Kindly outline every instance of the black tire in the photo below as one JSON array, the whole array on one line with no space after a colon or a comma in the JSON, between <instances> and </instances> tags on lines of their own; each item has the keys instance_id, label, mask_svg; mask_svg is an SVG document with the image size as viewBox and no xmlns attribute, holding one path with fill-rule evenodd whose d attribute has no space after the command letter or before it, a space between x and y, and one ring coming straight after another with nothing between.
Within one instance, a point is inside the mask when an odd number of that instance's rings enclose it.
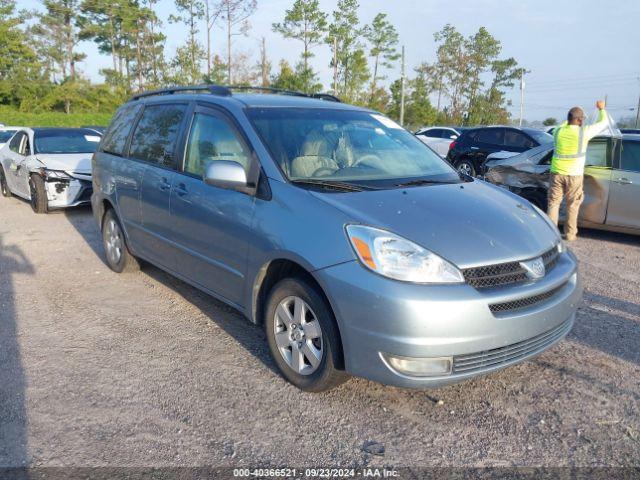
<instances>
[{"instance_id":1,"label":"black tire","mask_svg":"<svg viewBox=\"0 0 640 480\"><path fill-rule=\"evenodd\" d=\"M476 167L472 161L468 160L461 160L456 163L455 167L458 172L464 173L473 177L475 177L477 173Z\"/></svg>"},{"instance_id":2,"label":"black tire","mask_svg":"<svg viewBox=\"0 0 640 480\"><path fill-rule=\"evenodd\" d=\"M301 390L309 392L319 392L331 389L346 381L349 377L344 371L338 369L338 365L342 365L342 352L338 329L333 313L320 292L306 281L299 278L288 278L277 283L271 291L267 301L265 313L265 330L271 354L283 377ZM314 372L307 374L301 374L296 371L287 363L276 342L276 311L281 303L292 297L296 297L303 300L312 311L309 315L315 316L321 328L321 358ZM317 341L315 340L305 340L305 342Z\"/></svg>"},{"instance_id":3,"label":"black tire","mask_svg":"<svg viewBox=\"0 0 640 480\"><path fill-rule=\"evenodd\" d=\"M11 198L13 195L9 188L7 184L5 175L4 170L1 166L0 169L0 193L1 193L3 197Z\"/></svg>"},{"instance_id":4,"label":"black tire","mask_svg":"<svg viewBox=\"0 0 640 480\"><path fill-rule=\"evenodd\" d=\"M32 174L29 179L30 199L30 204L33 211L37 214L44 214L48 213L48 199L44 179L40 176L36 174Z\"/></svg>"},{"instance_id":5,"label":"black tire","mask_svg":"<svg viewBox=\"0 0 640 480\"><path fill-rule=\"evenodd\" d=\"M106 262L110 269L117 273L132 272L139 270L140 266L139 262L130 252L127 245L125 236L119 220L113 209L108 209L103 218L101 231L102 235L103 246L106 258Z\"/></svg>"}]
</instances>

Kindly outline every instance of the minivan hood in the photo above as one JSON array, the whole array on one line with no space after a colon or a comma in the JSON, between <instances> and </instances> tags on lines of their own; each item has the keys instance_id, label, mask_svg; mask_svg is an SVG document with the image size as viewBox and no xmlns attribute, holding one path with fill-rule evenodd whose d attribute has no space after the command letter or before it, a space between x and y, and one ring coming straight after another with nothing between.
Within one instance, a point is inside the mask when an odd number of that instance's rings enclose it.
<instances>
[{"instance_id":1,"label":"minivan hood","mask_svg":"<svg viewBox=\"0 0 640 480\"><path fill-rule=\"evenodd\" d=\"M527 201L499 188L478 180L466 183L424 186L411 188L351 193L329 193L311 192L317 197L348 215L354 223L360 223L388 230L404 237L434 252L462 268L527 259L536 256L553 247L559 240L558 233L547 222Z\"/></svg>"},{"instance_id":2,"label":"minivan hood","mask_svg":"<svg viewBox=\"0 0 640 480\"><path fill-rule=\"evenodd\" d=\"M60 170L72 173L91 174L91 161L93 154L91 153L66 153L64 154L36 154L36 158L47 168L53 170Z\"/></svg>"}]
</instances>

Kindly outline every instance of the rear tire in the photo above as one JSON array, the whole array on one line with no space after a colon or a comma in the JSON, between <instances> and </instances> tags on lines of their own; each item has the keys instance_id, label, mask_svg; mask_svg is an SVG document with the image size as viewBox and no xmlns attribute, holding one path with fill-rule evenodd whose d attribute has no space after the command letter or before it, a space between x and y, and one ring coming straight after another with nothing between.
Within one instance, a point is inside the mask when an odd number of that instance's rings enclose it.
<instances>
[{"instance_id":1,"label":"rear tire","mask_svg":"<svg viewBox=\"0 0 640 480\"><path fill-rule=\"evenodd\" d=\"M139 270L140 266L138 261L130 252L126 244L126 240L120 223L114 211L110 209L104 214L102 225L102 233L103 247L105 252L107 263L110 269L117 273L131 272Z\"/></svg>"},{"instance_id":2,"label":"rear tire","mask_svg":"<svg viewBox=\"0 0 640 480\"><path fill-rule=\"evenodd\" d=\"M0 168L0 193L1 193L3 197L9 198L13 196L13 195L9 188L7 184L5 175L4 170L1 166Z\"/></svg>"},{"instance_id":3,"label":"rear tire","mask_svg":"<svg viewBox=\"0 0 640 480\"><path fill-rule=\"evenodd\" d=\"M40 176L36 174L32 174L29 179L30 199L30 203L33 211L37 214L44 214L48 213L48 199L44 179Z\"/></svg>"},{"instance_id":4,"label":"rear tire","mask_svg":"<svg viewBox=\"0 0 640 480\"><path fill-rule=\"evenodd\" d=\"M265 330L271 354L283 377L301 390L312 392L326 391L339 385L350 377L336 366L341 364L342 353L338 330L332 311L317 288L302 279L296 278L288 278L277 283L271 291L267 302L265 320Z\"/></svg>"},{"instance_id":5,"label":"rear tire","mask_svg":"<svg viewBox=\"0 0 640 480\"><path fill-rule=\"evenodd\" d=\"M463 173L472 177L476 177L476 169L474 165L471 161L467 160L463 160L456 163L456 170L461 173Z\"/></svg>"}]
</instances>

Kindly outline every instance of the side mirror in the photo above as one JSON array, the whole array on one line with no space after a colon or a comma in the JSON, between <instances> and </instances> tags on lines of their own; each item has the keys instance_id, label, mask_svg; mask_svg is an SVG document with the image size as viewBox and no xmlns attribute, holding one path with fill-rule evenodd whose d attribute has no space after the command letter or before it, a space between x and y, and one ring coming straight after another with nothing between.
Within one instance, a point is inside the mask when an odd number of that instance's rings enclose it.
<instances>
[{"instance_id":1,"label":"side mirror","mask_svg":"<svg viewBox=\"0 0 640 480\"><path fill-rule=\"evenodd\" d=\"M237 162L233 161L211 161L206 167L203 179L206 184L217 187L229 189L242 189L247 187L247 176L244 167Z\"/></svg>"},{"instance_id":2,"label":"side mirror","mask_svg":"<svg viewBox=\"0 0 640 480\"><path fill-rule=\"evenodd\" d=\"M452 134L449 138L453 140L456 140L458 137L458 135L454 134Z\"/></svg>"}]
</instances>

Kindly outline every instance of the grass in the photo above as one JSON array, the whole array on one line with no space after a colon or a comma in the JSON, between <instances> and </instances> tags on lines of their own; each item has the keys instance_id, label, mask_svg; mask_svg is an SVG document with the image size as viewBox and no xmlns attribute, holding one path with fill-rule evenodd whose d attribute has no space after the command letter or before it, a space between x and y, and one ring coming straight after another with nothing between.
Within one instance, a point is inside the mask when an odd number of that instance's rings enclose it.
<instances>
[{"instance_id":1,"label":"grass","mask_svg":"<svg viewBox=\"0 0 640 480\"><path fill-rule=\"evenodd\" d=\"M76 113L66 114L62 112L50 112L36 113L22 112L6 106L0 106L0 123L13 126L38 127L67 127L96 126L107 126L112 116L112 113Z\"/></svg>"}]
</instances>

